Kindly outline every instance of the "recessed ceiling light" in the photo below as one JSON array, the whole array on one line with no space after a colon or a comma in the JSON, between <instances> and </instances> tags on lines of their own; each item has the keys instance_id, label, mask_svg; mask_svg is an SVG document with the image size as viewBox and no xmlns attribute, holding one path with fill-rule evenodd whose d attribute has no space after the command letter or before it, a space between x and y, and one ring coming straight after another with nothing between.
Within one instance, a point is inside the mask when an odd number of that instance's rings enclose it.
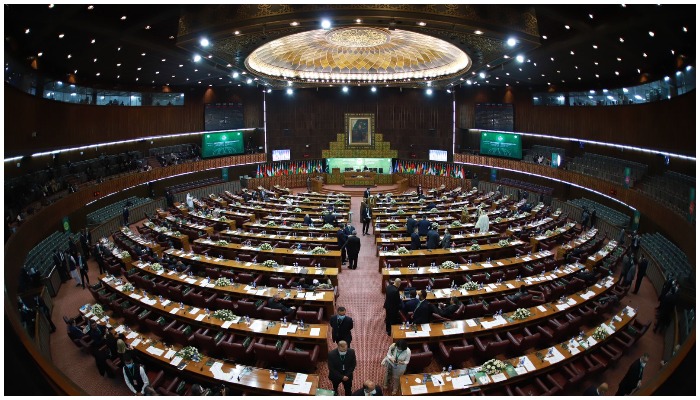
<instances>
[{"instance_id":1,"label":"recessed ceiling light","mask_svg":"<svg viewBox=\"0 0 700 400\"><path fill-rule=\"evenodd\" d=\"M200 45L203 47L205 47L209 46L209 40L206 38L202 38L200 41Z\"/></svg>"},{"instance_id":2,"label":"recessed ceiling light","mask_svg":"<svg viewBox=\"0 0 700 400\"><path fill-rule=\"evenodd\" d=\"M594 61L594 63L596 66L600 64L596 61Z\"/></svg>"},{"instance_id":3,"label":"recessed ceiling light","mask_svg":"<svg viewBox=\"0 0 700 400\"><path fill-rule=\"evenodd\" d=\"M137 71L140 71L142 68L141 67L137 67Z\"/></svg>"},{"instance_id":4,"label":"recessed ceiling light","mask_svg":"<svg viewBox=\"0 0 700 400\"><path fill-rule=\"evenodd\" d=\"M159 74L159 71L156 71L155 74Z\"/></svg>"},{"instance_id":5,"label":"recessed ceiling light","mask_svg":"<svg viewBox=\"0 0 700 400\"><path fill-rule=\"evenodd\" d=\"M25 29L25 34L29 34L30 32L30 28L26 28L28 29Z\"/></svg>"},{"instance_id":6,"label":"recessed ceiling light","mask_svg":"<svg viewBox=\"0 0 700 400\"><path fill-rule=\"evenodd\" d=\"M484 79L486 75L485 74L484 72L480 72L479 75L480 78Z\"/></svg>"},{"instance_id":7,"label":"recessed ceiling light","mask_svg":"<svg viewBox=\"0 0 700 400\"><path fill-rule=\"evenodd\" d=\"M118 80L120 77L120 75L119 75L116 76Z\"/></svg>"},{"instance_id":8,"label":"recessed ceiling light","mask_svg":"<svg viewBox=\"0 0 700 400\"><path fill-rule=\"evenodd\" d=\"M68 59L72 58L72 56L73 55L69 54L67 56Z\"/></svg>"},{"instance_id":9,"label":"recessed ceiling light","mask_svg":"<svg viewBox=\"0 0 700 400\"><path fill-rule=\"evenodd\" d=\"M624 38L622 37L620 37L619 40L621 43L624 43Z\"/></svg>"},{"instance_id":10,"label":"recessed ceiling light","mask_svg":"<svg viewBox=\"0 0 700 400\"><path fill-rule=\"evenodd\" d=\"M637 72L640 73L641 73L641 71L638 67Z\"/></svg>"},{"instance_id":11,"label":"recessed ceiling light","mask_svg":"<svg viewBox=\"0 0 700 400\"><path fill-rule=\"evenodd\" d=\"M621 5L624 9L626 6L626 4L621 4Z\"/></svg>"},{"instance_id":12,"label":"recessed ceiling light","mask_svg":"<svg viewBox=\"0 0 700 400\"><path fill-rule=\"evenodd\" d=\"M100 74L102 73L98 72L97 71L96 76L100 76Z\"/></svg>"},{"instance_id":13,"label":"recessed ceiling light","mask_svg":"<svg viewBox=\"0 0 700 400\"><path fill-rule=\"evenodd\" d=\"M244 72L242 72L242 75L246 75L247 74L244 70Z\"/></svg>"},{"instance_id":14,"label":"recessed ceiling light","mask_svg":"<svg viewBox=\"0 0 700 400\"><path fill-rule=\"evenodd\" d=\"M473 32L477 35L481 35L484 33L480 30L476 30Z\"/></svg>"},{"instance_id":15,"label":"recessed ceiling light","mask_svg":"<svg viewBox=\"0 0 700 400\"><path fill-rule=\"evenodd\" d=\"M138 77L134 80L138 81L140 79Z\"/></svg>"},{"instance_id":16,"label":"recessed ceiling light","mask_svg":"<svg viewBox=\"0 0 700 400\"><path fill-rule=\"evenodd\" d=\"M568 25L563 26L565 27L565 29L569 30L570 28L570 26Z\"/></svg>"},{"instance_id":17,"label":"recessed ceiling light","mask_svg":"<svg viewBox=\"0 0 700 400\"><path fill-rule=\"evenodd\" d=\"M121 66L121 63L117 63L116 66L119 67Z\"/></svg>"},{"instance_id":18,"label":"recessed ceiling light","mask_svg":"<svg viewBox=\"0 0 700 400\"><path fill-rule=\"evenodd\" d=\"M289 88L286 90L287 95L288 94L289 95L293 94L293 89Z\"/></svg>"},{"instance_id":19,"label":"recessed ceiling light","mask_svg":"<svg viewBox=\"0 0 700 400\"><path fill-rule=\"evenodd\" d=\"M671 53L673 55L675 55L675 52L672 48Z\"/></svg>"},{"instance_id":20,"label":"recessed ceiling light","mask_svg":"<svg viewBox=\"0 0 700 400\"><path fill-rule=\"evenodd\" d=\"M172 35L168 37L170 38L168 39L172 39L171 40L175 38L174 35Z\"/></svg>"},{"instance_id":21,"label":"recessed ceiling light","mask_svg":"<svg viewBox=\"0 0 700 400\"><path fill-rule=\"evenodd\" d=\"M561 71L559 70L556 71L557 73L561 73Z\"/></svg>"},{"instance_id":22,"label":"recessed ceiling light","mask_svg":"<svg viewBox=\"0 0 700 400\"><path fill-rule=\"evenodd\" d=\"M589 14L589 18L592 19L594 18L593 14Z\"/></svg>"},{"instance_id":23,"label":"recessed ceiling light","mask_svg":"<svg viewBox=\"0 0 700 400\"><path fill-rule=\"evenodd\" d=\"M295 21L294 21L289 24L292 26L298 26L299 24L299 22Z\"/></svg>"},{"instance_id":24,"label":"recessed ceiling light","mask_svg":"<svg viewBox=\"0 0 700 400\"><path fill-rule=\"evenodd\" d=\"M142 55L140 56L146 56L146 53L144 52L140 54Z\"/></svg>"},{"instance_id":25,"label":"recessed ceiling light","mask_svg":"<svg viewBox=\"0 0 700 400\"><path fill-rule=\"evenodd\" d=\"M598 78L599 78L599 74L595 74L595 77Z\"/></svg>"},{"instance_id":26,"label":"recessed ceiling light","mask_svg":"<svg viewBox=\"0 0 700 400\"><path fill-rule=\"evenodd\" d=\"M654 37L655 35L656 34L652 31L649 31L648 33L650 37Z\"/></svg>"},{"instance_id":27,"label":"recessed ceiling light","mask_svg":"<svg viewBox=\"0 0 700 400\"><path fill-rule=\"evenodd\" d=\"M331 24L330 20L324 19L321 23L321 27L324 29L330 29L331 25Z\"/></svg>"},{"instance_id":28,"label":"recessed ceiling light","mask_svg":"<svg viewBox=\"0 0 700 400\"><path fill-rule=\"evenodd\" d=\"M194 69L194 72L198 72L198 69Z\"/></svg>"},{"instance_id":29,"label":"recessed ceiling light","mask_svg":"<svg viewBox=\"0 0 700 400\"><path fill-rule=\"evenodd\" d=\"M551 61L554 61L554 57L550 57Z\"/></svg>"},{"instance_id":30,"label":"recessed ceiling light","mask_svg":"<svg viewBox=\"0 0 700 400\"><path fill-rule=\"evenodd\" d=\"M426 23L422 21L421 21L417 23L419 24L417 25L422 26L426 26Z\"/></svg>"},{"instance_id":31,"label":"recessed ceiling light","mask_svg":"<svg viewBox=\"0 0 700 400\"><path fill-rule=\"evenodd\" d=\"M433 91L432 89L427 89L426 92L427 95L432 95Z\"/></svg>"},{"instance_id":32,"label":"recessed ceiling light","mask_svg":"<svg viewBox=\"0 0 700 400\"><path fill-rule=\"evenodd\" d=\"M619 57L617 57L617 61L620 62L623 60Z\"/></svg>"},{"instance_id":33,"label":"recessed ceiling light","mask_svg":"<svg viewBox=\"0 0 700 400\"><path fill-rule=\"evenodd\" d=\"M616 76L619 76L619 71L616 71L614 72Z\"/></svg>"},{"instance_id":34,"label":"recessed ceiling light","mask_svg":"<svg viewBox=\"0 0 700 400\"><path fill-rule=\"evenodd\" d=\"M582 80L582 78L580 77L577 78L578 80Z\"/></svg>"},{"instance_id":35,"label":"recessed ceiling light","mask_svg":"<svg viewBox=\"0 0 700 400\"><path fill-rule=\"evenodd\" d=\"M199 62L201 60L201 56L199 55L195 55L193 59L195 63L196 62Z\"/></svg>"},{"instance_id":36,"label":"recessed ceiling light","mask_svg":"<svg viewBox=\"0 0 700 400\"><path fill-rule=\"evenodd\" d=\"M120 51L121 49L121 47L119 47L118 46L117 51Z\"/></svg>"},{"instance_id":37,"label":"recessed ceiling light","mask_svg":"<svg viewBox=\"0 0 700 400\"><path fill-rule=\"evenodd\" d=\"M608 90L606 89L601 90L604 92L602 93L608 93Z\"/></svg>"},{"instance_id":38,"label":"recessed ceiling light","mask_svg":"<svg viewBox=\"0 0 700 400\"><path fill-rule=\"evenodd\" d=\"M342 91L345 93L347 93L349 90L347 86L343 86Z\"/></svg>"},{"instance_id":39,"label":"recessed ceiling light","mask_svg":"<svg viewBox=\"0 0 700 400\"><path fill-rule=\"evenodd\" d=\"M644 58L648 57L647 54L648 53L643 53L643 57L646 57Z\"/></svg>"},{"instance_id":40,"label":"recessed ceiling light","mask_svg":"<svg viewBox=\"0 0 700 400\"><path fill-rule=\"evenodd\" d=\"M688 31L687 27L683 26L685 27L682 27L683 32L688 32Z\"/></svg>"},{"instance_id":41,"label":"recessed ceiling light","mask_svg":"<svg viewBox=\"0 0 700 400\"><path fill-rule=\"evenodd\" d=\"M167 60L164 58L160 60L163 62L164 62Z\"/></svg>"},{"instance_id":42,"label":"recessed ceiling light","mask_svg":"<svg viewBox=\"0 0 700 400\"><path fill-rule=\"evenodd\" d=\"M507 59L511 58L507 55L504 55L505 60L506 59Z\"/></svg>"},{"instance_id":43,"label":"recessed ceiling light","mask_svg":"<svg viewBox=\"0 0 700 400\"><path fill-rule=\"evenodd\" d=\"M578 66L575 66L575 69L578 69Z\"/></svg>"},{"instance_id":44,"label":"recessed ceiling light","mask_svg":"<svg viewBox=\"0 0 700 400\"><path fill-rule=\"evenodd\" d=\"M150 30L151 28L150 24L149 26L148 24L145 28L146 30Z\"/></svg>"},{"instance_id":45,"label":"recessed ceiling light","mask_svg":"<svg viewBox=\"0 0 700 400\"><path fill-rule=\"evenodd\" d=\"M506 43L509 45L507 46L513 47L517 44L517 40L513 38L509 38Z\"/></svg>"},{"instance_id":46,"label":"recessed ceiling light","mask_svg":"<svg viewBox=\"0 0 700 400\"><path fill-rule=\"evenodd\" d=\"M520 55L516 56L516 58L517 62L522 63L524 62L524 56Z\"/></svg>"},{"instance_id":47,"label":"recessed ceiling light","mask_svg":"<svg viewBox=\"0 0 700 400\"><path fill-rule=\"evenodd\" d=\"M92 39L91 41L91 45L92 44L96 43L96 39Z\"/></svg>"},{"instance_id":48,"label":"recessed ceiling light","mask_svg":"<svg viewBox=\"0 0 700 400\"><path fill-rule=\"evenodd\" d=\"M122 16L121 19L121 20L125 20L128 18L126 16Z\"/></svg>"},{"instance_id":49,"label":"recessed ceiling light","mask_svg":"<svg viewBox=\"0 0 700 400\"><path fill-rule=\"evenodd\" d=\"M49 3L48 8L52 9L50 8L54 8L54 4L50 4Z\"/></svg>"},{"instance_id":50,"label":"recessed ceiling light","mask_svg":"<svg viewBox=\"0 0 700 400\"><path fill-rule=\"evenodd\" d=\"M93 62L97 62L98 59L96 57L93 61Z\"/></svg>"},{"instance_id":51,"label":"recessed ceiling light","mask_svg":"<svg viewBox=\"0 0 700 400\"><path fill-rule=\"evenodd\" d=\"M210 59L214 56L211 55L208 55L207 58Z\"/></svg>"},{"instance_id":52,"label":"recessed ceiling light","mask_svg":"<svg viewBox=\"0 0 700 400\"><path fill-rule=\"evenodd\" d=\"M61 39L64 38L65 34L64 36L64 33L60 33L58 36L60 40Z\"/></svg>"},{"instance_id":53,"label":"recessed ceiling light","mask_svg":"<svg viewBox=\"0 0 700 400\"><path fill-rule=\"evenodd\" d=\"M593 49L598 49L598 46L594 44L593 46L592 44Z\"/></svg>"},{"instance_id":54,"label":"recessed ceiling light","mask_svg":"<svg viewBox=\"0 0 700 400\"><path fill-rule=\"evenodd\" d=\"M39 58L40 57L43 55L43 52L40 52L37 54Z\"/></svg>"},{"instance_id":55,"label":"recessed ceiling light","mask_svg":"<svg viewBox=\"0 0 700 400\"><path fill-rule=\"evenodd\" d=\"M182 68L183 66L183 64L179 64L179 67Z\"/></svg>"},{"instance_id":56,"label":"recessed ceiling light","mask_svg":"<svg viewBox=\"0 0 700 400\"><path fill-rule=\"evenodd\" d=\"M233 78L237 78L239 77L239 73L237 72L233 72L232 76Z\"/></svg>"},{"instance_id":57,"label":"recessed ceiling light","mask_svg":"<svg viewBox=\"0 0 700 400\"><path fill-rule=\"evenodd\" d=\"M240 31L237 30L235 31L234 32L235 35L240 35Z\"/></svg>"},{"instance_id":58,"label":"recessed ceiling light","mask_svg":"<svg viewBox=\"0 0 700 400\"><path fill-rule=\"evenodd\" d=\"M542 38L546 40L549 38L545 35L543 35Z\"/></svg>"},{"instance_id":59,"label":"recessed ceiling light","mask_svg":"<svg viewBox=\"0 0 700 400\"><path fill-rule=\"evenodd\" d=\"M575 55L574 51L573 50L571 51L570 52L571 55Z\"/></svg>"}]
</instances>

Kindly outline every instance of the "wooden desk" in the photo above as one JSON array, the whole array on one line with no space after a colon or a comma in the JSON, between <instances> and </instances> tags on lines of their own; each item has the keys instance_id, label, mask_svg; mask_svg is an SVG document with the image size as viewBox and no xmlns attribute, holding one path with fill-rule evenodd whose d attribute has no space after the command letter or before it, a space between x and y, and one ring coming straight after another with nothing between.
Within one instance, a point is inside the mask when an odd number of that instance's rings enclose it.
<instances>
[{"instance_id":1,"label":"wooden desk","mask_svg":"<svg viewBox=\"0 0 700 400\"><path fill-rule=\"evenodd\" d=\"M542 235L530 238L530 242L532 246L532 251L537 251L539 244L542 240L545 240L557 237L564 234L572 229L575 225L575 223L568 223L558 231L556 230L561 228L556 228L554 232L550 236Z\"/></svg>"},{"instance_id":2,"label":"wooden desk","mask_svg":"<svg viewBox=\"0 0 700 400\"><path fill-rule=\"evenodd\" d=\"M280 328L286 328L281 322L251 318L250 325L246 324L243 316L238 316L232 321L223 321L205 313L205 311L196 307L184 304L184 309L180 309L180 304L163 297L163 303L159 301L158 296L146 293L141 289L137 288L132 292L127 293L122 291L123 284L117 280L101 276L101 282L103 286L120 297L133 303L139 304L145 309L155 311L157 315L176 319L187 324L232 333L246 335L252 334L256 337L270 337L276 339L287 337L306 341L320 346L319 358L325 359L328 352L327 336L328 332L328 324L305 324L305 330L297 329L294 333L280 332ZM318 335L312 336L312 331Z\"/></svg>"},{"instance_id":3,"label":"wooden desk","mask_svg":"<svg viewBox=\"0 0 700 400\"><path fill-rule=\"evenodd\" d=\"M313 237L314 234L321 235L327 235L330 237L335 237L335 233L337 232L337 228L329 229L325 229L321 228L322 224L315 227L311 227L304 225L298 228L291 227L291 223L287 225L280 225L273 227L258 223L247 223L243 225L243 229L247 231L252 231L252 229L258 229L268 231L281 231L292 232Z\"/></svg>"},{"instance_id":4,"label":"wooden desk","mask_svg":"<svg viewBox=\"0 0 700 400\"><path fill-rule=\"evenodd\" d=\"M246 231L230 231L221 231L219 235L226 237L235 237L240 239L243 241L251 239L256 242L263 241L275 243L281 241L287 241L293 244L299 243L316 244L319 246L330 245L337 245L337 236L319 237L312 237L297 235L296 232L289 232L285 235L254 233Z\"/></svg>"},{"instance_id":5,"label":"wooden desk","mask_svg":"<svg viewBox=\"0 0 700 400\"><path fill-rule=\"evenodd\" d=\"M148 225L144 224L144 228L145 227L155 233L156 237L160 232L168 238L174 241L179 243L184 250L188 251L191 249L188 236L183 234L175 234L175 232L161 227L155 227L155 224L151 225L152 223ZM213 234L213 227L212 232Z\"/></svg>"},{"instance_id":6,"label":"wooden desk","mask_svg":"<svg viewBox=\"0 0 700 400\"><path fill-rule=\"evenodd\" d=\"M190 264L194 262L201 264L208 267L223 268L229 268L241 272L256 272L271 275L305 277L310 279L327 276L331 281L334 286L338 287L338 269L334 268L310 267L296 267L289 265L280 265L276 268L268 267L260 263L245 262L225 259L214 258L191 253L184 252L180 250L168 249L163 252L172 257L178 258Z\"/></svg>"},{"instance_id":7,"label":"wooden desk","mask_svg":"<svg viewBox=\"0 0 700 400\"><path fill-rule=\"evenodd\" d=\"M119 231L126 239L132 242L149 248L161 258L163 250L160 245L151 241L148 241L139 235L135 234L132 230L127 228Z\"/></svg>"},{"instance_id":8,"label":"wooden desk","mask_svg":"<svg viewBox=\"0 0 700 400\"><path fill-rule=\"evenodd\" d=\"M624 332L626 327L636 318L636 311L628 306L624 310L605 322L614 326L614 332L600 342L591 337L596 328L584 332L585 348L580 342L576 342L576 347L570 346L570 350L565 350L561 345L551 346L549 348L531 352L524 355L505 360L506 365L517 368L522 360L527 365L521 369L509 368L504 372L505 380L497 382L490 376L478 372L473 368L454 370L450 376L442 376L439 372L428 374L436 377L439 381L434 384L432 378L428 379L425 385L416 383L416 379L421 382L424 374L409 374L401 377L401 394L406 395L416 394L439 395L448 395L452 396L490 387L513 383L545 373L555 368L559 368L577 358L582 354L588 353L608 342L619 332ZM546 357L550 348L555 349L564 359L558 360L554 358L550 359ZM477 379L481 376L486 376L486 382L482 383ZM440 386L439 382L445 384Z\"/></svg>"},{"instance_id":9,"label":"wooden desk","mask_svg":"<svg viewBox=\"0 0 700 400\"><path fill-rule=\"evenodd\" d=\"M247 298L251 297L266 301L273 297L279 290L271 287L263 287L253 288L248 285L242 285L234 282L232 286L214 286L215 279L208 283L206 278L202 278L194 276L190 277L175 271L167 271L163 270L156 272L150 268L150 263L138 262L133 263L134 267L152 276L157 276L169 281L193 287L202 287L212 292L230 295L234 298ZM320 306L324 308L324 313L328 318L335 314L335 292L331 290L307 291L291 289L288 292L285 288L284 293L289 293L289 296L284 297L286 303L290 303L294 305L311 304L315 306Z\"/></svg>"},{"instance_id":10,"label":"wooden desk","mask_svg":"<svg viewBox=\"0 0 700 400\"><path fill-rule=\"evenodd\" d=\"M277 382L270 379L271 370L252 367L241 364L232 363L204 356L200 362L189 361L182 371L199 379L217 384L224 384L238 390L253 391L260 394L271 395L289 395L284 390L287 376L297 376L295 372L279 372ZM124 342L138 352L139 356L148 359L165 368L175 372L178 364L175 359L175 353L182 349L178 346L167 347L160 341L133 330L128 332L125 325L121 325L114 319L107 316L99 320L90 310L92 304L86 304L80 308L81 314L87 318L97 321L99 325L110 327L115 326L117 333L124 333L128 336ZM308 394L314 395L318 389L319 383L318 375L311 374L306 377L306 382L310 382L311 386ZM216 375L211 371L215 369L221 369L222 373ZM214 361L213 365L207 367L206 363Z\"/></svg>"},{"instance_id":11,"label":"wooden desk","mask_svg":"<svg viewBox=\"0 0 700 400\"><path fill-rule=\"evenodd\" d=\"M594 254L590 256L586 259L585 264L588 267L593 267L599 263L615 251L619 244L616 241L610 240L604 247Z\"/></svg>"},{"instance_id":12,"label":"wooden desk","mask_svg":"<svg viewBox=\"0 0 700 400\"><path fill-rule=\"evenodd\" d=\"M488 232L481 233L455 234L450 236L453 243L462 245L467 243L471 244L471 240L475 240L487 238L494 238L500 235L497 231L490 231ZM392 237L386 238L378 236L375 239L377 247L376 256L379 256L379 250L381 246L390 245L397 245L409 248L411 243L411 237ZM422 245L425 245L427 241L427 237L423 236L420 237ZM444 234L440 237L444 236Z\"/></svg>"},{"instance_id":13,"label":"wooden desk","mask_svg":"<svg viewBox=\"0 0 700 400\"><path fill-rule=\"evenodd\" d=\"M405 339L409 341L439 341L452 338L478 336L483 333L507 330L511 330L520 326L531 325L555 317L560 314L567 312L572 308L597 298L611 289L619 278L607 277L600 282L590 287L584 294L587 298L581 297L580 292L566 297L568 301L576 303L560 304L558 301L530 308L531 317L523 320L507 320L514 313L507 313L502 317L488 317L473 319L451 321L448 328L444 322L424 324L418 328L417 332L410 330L402 330L400 324L392 325L392 338L394 342L400 339Z\"/></svg>"},{"instance_id":14,"label":"wooden desk","mask_svg":"<svg viewBox=\"0 0 700 400\"><path fill-rule=\"evenodd\" d=\"M186 220L185 220L183 224L183 220L175 216L170 215L165 218L169 222L178 226L183 226L190 229L200 232L208 237L214 234L214 228L211 226L200 224ZM187 216L188 219L193 218L191 214ZM150 226L146 226L152 229L154 229Z\"/></svg>"},{"instance_id":15,"label":"wooden desk","mask_svg":"<svg viewBox=\"0 0 700 400\"><path fill-rule=\"evenodd\" d=\"M565 258L568 253L573 250L580 247L585 245L592 241L596 236L598 231L595 227L586 232L582 232L580 236L573 240L569 242L562 244L557 250L557 254L556 258L561 259Z\"/></svg>"},{"instance_id":16,"label":"wooden desk","mask_svg":"<svg viewBox=\"0 0 700 400\"><path fill-rule=\"evenodd\" d=\"M354 171L343 172L344 184L346 186L375 186L376 173L369 171L358 172Z\"/></svg>"}]
</instances>

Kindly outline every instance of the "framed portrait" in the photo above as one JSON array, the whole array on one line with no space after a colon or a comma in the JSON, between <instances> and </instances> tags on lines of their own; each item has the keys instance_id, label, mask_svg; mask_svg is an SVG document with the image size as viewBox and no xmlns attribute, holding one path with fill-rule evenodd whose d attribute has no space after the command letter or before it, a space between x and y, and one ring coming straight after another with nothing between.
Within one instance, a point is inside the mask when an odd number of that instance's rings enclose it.
<instances>
[{"instance_id":1,"label":"framed portrait","mask_svg":"<svg viewBox=\"0 0 700 400\"><path fill-rule=\"evenodd\" d=\"M375 127L374 114L345 114L346 126L349 146L356 146L371 147L373 143L373 138Z\"/></svg>"}]
</instances>

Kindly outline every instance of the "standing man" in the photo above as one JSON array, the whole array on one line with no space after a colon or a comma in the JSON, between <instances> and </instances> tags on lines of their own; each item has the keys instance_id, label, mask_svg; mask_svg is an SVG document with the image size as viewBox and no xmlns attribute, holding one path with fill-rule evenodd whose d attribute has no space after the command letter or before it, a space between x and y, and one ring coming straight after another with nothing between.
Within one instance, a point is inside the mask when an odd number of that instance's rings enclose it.
<instances>
[{"instance_id":1,"label":"standing man","mask_svg":"<svg viewBox=\"0 0 700 400\"><path fill-rule=\"evenodd\" d=\"M63 256L61 252L60 253L56 247L53 253L53 260L54 264L58 271L62 282L67 282L70 278L66 269L64 265L64 261Z\"/></svg>"},{"instance_id":2,"label":"standing man","mask_svg":"<svg viewBox=\"0 0 700 400\"><path fill-rule=\"evenodd\" d=\"M419 301L413 313L413 320L412 322L418 325L422 324L431 323L433 313L439 313L438 309L430 302L426 301L427 293L425 289L418 292L418 299Z\"/></svg>"},{"instance_id":3,"label":"standing man","mask_svg":"<svg viewBox=\"0 0 700 400\"><path fill-rule=\"evenodd\" d=\"M366 187L368 188L364 191L364 195L363 196L365 200L369 198L370 194L370 187Z\"/></svg>"},{"instance_id":4,"label":"standing man","mask_svg":"<svg viewBox=\"0 0 700 400\"><path fill-rule=\"evenodd\" d=\"M407 218L406 227L407 232L410 234L412 234L413 230L416 225L417 221L415 220L416 216L415 215L411 215L411 216Z\"/></svg>"},{"instance_id":5,"label":"standing man","mask_svg":"<svg viewBox=\"0 0 700 400\"><path fill-rule=\"evenodd\" d=\"M597 220L597 212L595 208L594 207L590 215L590 228L592 229L594 227Z\"/></svg>"},{"instance_id":6,"label":"standing man","mask_svg":"<svg viewBox=\"0 0 700 400\"><path fill-rule=\"evenodd\" d=\"M637 274L635 286L633 293L637 294L641 285L644 276L645 276L648 265L648 260L644 257L646 256L642 255L639 261Z\"/></svg>"},{"instance_id":7,"label":"standing man","mask_svg":"<svg viewBox=\"0 0 700 400\"><path fill-rule=\"evenodd\" d=\"M80 233L79 239L80 241L84 256L87 260L91 255L90 249L91 235L88 228L86 227Z\"/></svg>"},{"instance_id":8,"label":"standing man","mask_svg":"<svg viewBox=\"0 0 700 400\"><path fill-rule=\"evenodd\" d=\"M136 395L144 395L146 386L151 386L143 365L135 364L130 354L126 353L124 356L123 376L128 388Z\"/></svg>"},{"instance_id":9,"label":"standing man","mask_svg":"<svg viewBox=\"0 0 700 400\"><path fill-rule=\"evenodd\" d=\"M352 392L352 385L353 373L356 366L356 356L354 350L349 348L347 342L342 340L338 343L338 347L328 353L328 358L329 379L333 384L333 388L335 395L339 395L338 388L341 383L343 384L345 396L349 396Z\"/></svg>"},{"instance_id":10,"label":"standing man","mask_svg":"<svg viewBox=\"0 0 700 400\"><path fill-rule=\"evenodd\" d=\"M426 248L430 250L431 249L436 249L439 247L440 241L439 232L438 234L436 225L438 224L433 224L427 233L427 239Z\"/></svg>"},{"instance_id":11,"label":"standing man","mask_svg":"<svg viewBox=\"0 0 700 400\"><path fill-rule=\"evenodd\" d=\"M413 250L417 250L421 248L421 242L418 227L414 227L412 232L411 235L411 244L410 249Z\"/></svg>"},{"instance_id":12,"label":"standing man","mask_svg":"<svg viewBox=\"0 0 700 400\"><path fill-rule=\"evenodd\" d=\"M83 257L79 252L76 259L76 264L79 269L80 274L82 282L82 286L84 290L86 288L85 283L90 284L88 274L88 267L87 263Z\"/></svg>"},{"instance_id":13,"label":"standing man","mask_svg":"<svg viewBox=\"0 0 700 400\"><path fill-rule=\"evenodd\" d=\"M368 234L369 228L372 218L372 212L371 207L367 203L367 199L361 203L361 221L363 225L363 236Z\"/></svg>"},{"instance_id":14,"label":"standing man","mask_svg":"<svg viewBox=\"0 0 700 400\"><path fill-rule=\"evenodd\" d=\"M347 250L345 247L346 241L347 243L348 236L345 232L345 230L343 227L339 227L338 231L337 232L337 243L340 249L341 253L341 264L345 264L347 260Z\"/></svg>"},{"instance_id":15,"label":"standing man","mask_svg":"<svg viewBox=\"0 0 700 400\"><path fill-rule=\"evenodd\" d=\"M124 226L128 226L129 220L129 210L126 204L125 204L123 208L122 214L123 220L123 224Z\"/></svg>"},{"instance_id":16,"label":"standing man","mask_svg":"<svg viewBox=\"0 0 700 400\"><path fill-rule=\"evenodd\" d=\"M641 239L640 235L635 231L637 230L633 231L633 236L631 246L633 253L634 257L636 257L638 253L640 247Z\"/></svg>"},{"instance_id":17,"label":"standing man","mask_svg":"<svg viewBox=\"0 0 700 400\"><path fill-rule=\"evenodd\" d=\"M423 215L422 218L417 224L420 236L427 236L429 230L431 225L430 221L428 221L426 215Z\"/></svg>"},{"instance_id":18,"label":"standing man","mask_svg":"<svg viewBox=\"0 0 700 400\"><path fill-rule=\"evenodd\" d=\"M311 193L311 180L310 176L307 176L307 192Z\"/></svg>"},{"instance_id":19,"label":"standing man","mask_svg":"<svg viewBox=\"0 0 700 400\"><path fill-rule=\"evenodd\" d=\"M621 382L615 395L618 396L627 395L640 388L644 369L648 361L649 356L645 352L639 359L633 362Z\"/></svg>"},{"instance_id":20,"label":"standing man","mask_svg":"<svg viewBox=\"0 0 700 400\"><path fill-rule=\"evenodd\" d=\"M75 258L70 254L66 250L66 257L68 261L69 269L69 273L72 278L76 281L76 287L80 286L82 282L81 281L79 269L78 269Z\"/></svg>"},{"instance_id":21,"label":"standing man","mask_svg":"<svg viewBox=\"0 0 700 400\"><path fill-rule=\"evenodd\" d=\"M363 383L363 388L353 392L352 396L384 396L381 387L377 386L372 380L368 380Z\"/></svg>"},{"instance_id":22,"label":"standing man","mask_svg":"<svg viewBox=\"0 0 700 400\"><path fill-rule=\"evenodd\" d=\"M352 318L346 315L346 308L341 306L337 310L337 314L331 317L329 322L332 330L332 339L334 343L338 343L341 341L346 341L349 347L352 341L352 335L351 331L353 328L353 322Z\"/></svg>"},{"instance_id":23,"label":"standing man","mask_svg":"<svg viewBox=\"0 0 700 400\"><path fill-rule=\"evenodd\" d=\"M446 228L444 232L444 235L440 243L441 248L445 249L449 249L452 244L451 239L451 235L448 228Z\"/></svg>"},{"instance_id":24,"label":"standing man","mask_svg":"<svg viewBox=\"0 0 700 400\"><path fill-rule=\"evenodd\" d=\"M401 278L396 278L393 283L387 286L385 292L385 302L384 306L386 313L385 321L387 334L391 337L391 328L392 324L397 323L399 319L399 311L402 307L402 304L399 292L399 288L401 284Z\"/></svg>"},{"instance_id":25,"label":"standing man","mask_svg":"<svg viewBox=\"0 0 700 400\"><path fill-rule=\"evenodd\" d=\"M356 231L353 230L350 235L347 239L345 246L346 246L347 256L349 260L349 269L357 269L358 259L359 253L361 246L360 239L356 235Z\"/></svg>"}]
</instances>

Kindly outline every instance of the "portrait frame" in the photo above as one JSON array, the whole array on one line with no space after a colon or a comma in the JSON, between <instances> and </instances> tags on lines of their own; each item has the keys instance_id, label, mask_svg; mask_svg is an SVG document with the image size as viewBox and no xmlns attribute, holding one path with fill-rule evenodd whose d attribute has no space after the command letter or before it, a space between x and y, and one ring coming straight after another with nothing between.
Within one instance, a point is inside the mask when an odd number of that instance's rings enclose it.
<instances>
[{"instance_id":1,"label":"portrait frame","mask_svg":"<svg viewBox=\"0 0 700 400\"><path fill-rule=\"evenodd\" d=\"M361 114L347 113L345 116L346 131L348 139L347 146L372 148L374 142L375 124L375 115L370 113Z\"/></svg>"}]
</instances>

